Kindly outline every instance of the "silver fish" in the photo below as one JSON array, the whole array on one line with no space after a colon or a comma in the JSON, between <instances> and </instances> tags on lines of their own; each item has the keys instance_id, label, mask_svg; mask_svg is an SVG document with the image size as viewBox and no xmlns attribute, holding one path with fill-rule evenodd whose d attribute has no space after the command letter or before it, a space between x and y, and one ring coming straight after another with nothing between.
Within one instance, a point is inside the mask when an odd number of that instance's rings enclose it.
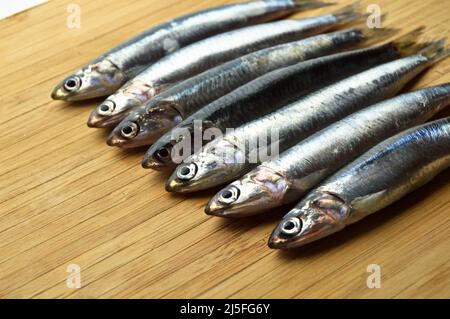
<instances>
[{"instance_id":1,"label":"silver fish","mask_svg":"<svg viewBox=\"0 0 450 319\"><path fill-rule=\"evenodd\" d=\"M82 100L111 94L127 81L135 76L150 64L155 62L164 56L174 52L180 48L213 35L247 26L270 21L293 13L299 10L320 7L327 4L312 0L259 0L247 2L221 6L183 16L151 28L100 56L58 84L52 93L52 99L72 101Z\"/></svg>"},{"instance_id":2,"label":"silver fish","mask_svg":"<svg viewBox=\"0 0 450 319\"><path fill-rule=\"evenodd\" d=\"M354 28L346 30L314 36L306 39L283 44L257 51L210 69L179 84L158 95L143 106L132 111L113 131L107 140L110 146L133 147L151 144L185 118L209 103L256 78L271 71L310 59L350 49L367 40L371 41L385 36L390 33L385 28L370 30L362 28ZM95 115L98 125L103 127L113 125L128 112L119 112L115 112L110 116ZM137 131L131 128L138 127ZM132 135L126 132L134 132Z\"/></svg>"},{"instance_id":3,"label":"silver fish","mask_svg":"<svg viewBox=\"0 0 450 319\"><path fill-rule=\"evenodd\" d=\"M339 121L316 133L305 140L282 153L277 159L263 163L255 169L248 173L219 192L210 201L204 210L209 214L224 217L241 217L257 214L272 208L296 201L326 177L371 147L391 136L426 121L450 104L450 83L426 88L392 98L361 110Z\"/></svg>"},{"instance_id":4,"label":"silver fish","mask_svg":"<svg viewBox=\"0 0 450 319\"><path fill-rule=\"evenodd\" d=\"M323 86L337 81L345 77L399 57L395 47L388 45L367 49L357 50L345 53L331 55L306 61L293 66L273 71L248 83L197 111L180 123L171 131L167 133L151 146L145 155L141 165L145 168L160 169L171 167L176 163L173 156L179 157L174 148L180 141L195 137L196 132L202 134L206 129L215 128L223 131L231 127L237 127L251 120L265 115ZM180 139L177 134L184 130L191 132L191 136L184 136ZM201 127L196 127L197 121L201 121Z\"/></svg>"},{"instance_id":5,"label":"silver fish","mask_svg":"<svg viewBox=\"0 0 450 319\"><path fill-rule=\"evenodd\" d=\"M240 177L261 162L261 151L277 146L280 153L325 127L365 107L395 95L403 86L425 69L444 56L448 54L444 47L445 39L435 42L419 54L396 60L363 72L331 85L277 111L242 126L234 131L205 145L202 150L186 159L184 164L179 165L166 184L166 190L177 192L190 192L208 188L228 182ZM269 141L267 145L261 144L261 137L271 136L277 139Z\"/></svg>"},{"instance_id":6,"label":"silver fish","mask_svg":"<svg viewBox=\"0 0 450 319\"><path fill-rule=\"evenodd\" d=\"M330 177L314 190L282 219L271 235L269 242L270 248L289 248L301 246L334 233L355 222L387 206L433 179L438 173L450 166L450 118L445 118L416 127L403 132L377 145Z\"/></svg>"},{"instance_id":7,"label":"silver fish","mask_svg":"<svg viewBox=\"0 0 450 319\"><path fill-rule=\"evenodd\" d=\"M180 123L171 131L167 133L151 146L145 155L142 164L144 168L160 169L173 167L174 162L172 155L180 157L173 149L174 144L179 144L177 132L183 130L188 130L194 135L203 129L210 128L217 128L223 132L228 128L237 127L251 120L267 114L321 87L332 83L351 75L369 68L397 58L409 50L404 51L402 44L409 43L409 47L415 47L408 36L407 39L392 42L382 46L326 56L302 62L292 66L276 70L262 76L246 84L213 102L191 115ZM202 120L202 128L195 130L195 123Z\"/></svg>"},{"instance_id":8,"label":"silver fish","mask_svg":"<svg viewBox=\"0 0 450 319\"><path fill-rule=\"evenodd\" d=\"M291 19L256 25L220 34L195 43L185 47L163 58L149 67L125 84L116 92L107 98L97 110L102 114L125 111L140 106L160 93L179 82L189 78L218 65L249 53L278 44L300 39L326 31L342 23L361 18L363 15L357 12L356 6L352 5L335 13L304 19ZM89 119L88 124L96 122L95 112Z\"/></svg>"},{"instance_id":9,"label":"silver fish","mask_svg":"<svg viewBox=\"0 0 450 319\"><path fill-rule=\"evenodd\" d=\"M160 169L172 168L174 164L172 157L174 144L179 144L176 132L185 129L193 133L201 129L195 129L195 121L202 121L203 126L208 128L213 127L223 131L227 128L239 126L251 120L267 114L291 101L295 100L307 93L355 73L393 59L399 56L405 56L416 52L425 44L416 44L416 38L424 29L421 27L383 46L364 50L359 50L339 55L335 55L303 62L291 67L273 71L250 82L204 107L181 122L175 128L158 139L149 149L145 155L141 165L145 168ZM130 127L137 128L136 123ZM194 151L199 148L193 147Z\"/></svg>"}]
</instances>

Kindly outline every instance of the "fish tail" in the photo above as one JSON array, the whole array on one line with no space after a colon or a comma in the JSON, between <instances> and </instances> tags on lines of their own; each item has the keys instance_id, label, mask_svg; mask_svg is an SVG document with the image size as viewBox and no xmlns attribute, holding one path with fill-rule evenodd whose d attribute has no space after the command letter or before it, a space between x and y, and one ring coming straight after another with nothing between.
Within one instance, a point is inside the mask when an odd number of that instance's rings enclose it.
<instances>
[{"instance_id":1,"label":"fish tail","mask_svg":"<svg viewBox=\"0 0 450 319\"><path fill-rule=\"evenodd\" d=\"M358 1L355 1L349 5L343 7L343 8L339 9L332 13L336 18L340 24L342 24L357 20L364 18L365 18L369 15L365 13L361 13L361 11L360 0L356 0Z\"/></svg>"},{"instance_id":2,"label":"fish tail","mask_svg":"<svg viewBox=\"0 0 450 319\"><path fill-rule=\"evenodd\" d=\"M417 41L420 36L423 32L425 28L424 26L421 26L409 32L390 42L397 50L400 56L401 57L405 57L413 54L417 54L421 50L428 46L431 43L427 42L423 43L418 43Z\"/></svg>"},{"instance_id":3,"label":"fish tail","mask_svg":"<svg viewBox=\"0 0 450 319\"><path fill-rule=\"evenodd\" d=\"M362 28L357 28L363 35L367 44L372 44L383 40L399 33L401 29L395 28L364 28L360 27Z\"/></svg>"},{"instance_id":4,"label":"fish tail","mask_svg":"<svg viewBox=\"0 0 450 319\"><path fill-rule=\"evenodd\" d=\"M429 42L428 46L427 46L418 53L424 56L427 57L430 65L435 63L446 58L450 55L450 48L446 47L445 46L447 38L445 37L442 38L435 41Z\"/></svg>"},{"instance_id":5,"label":"fish tail","mask_svg":"<svg viewBox=\"0 0 450 319\"><path fill-rule=\"evenodd\" d=\"M353 26L352 25L352 29L361 34L366 42L366 43L370 45L379 41L390 37L398 33L401 30L397 28L379 27L381 28L368 28L366 19L365 21L360 21ZM380 20L383 24L385 20L387 15L387 14L381 14Z\"/></svg>"},{"instance_id":6,"label":"fish tail","mask_svg":"<svg viewBox=\"0 0 450 319\"><path fill-rule=\"evenodd\" d=\"M362 32L364 35L368 44L371 44L387 39L401 31L397 28L374 28L372 29L363 29Z\"/></svg>"},{"instance_id":7,"label":"fish tail","mask_svg":"<svg viewBox=\"0 0 450 319\"><path fill-rule=\"evenodd\" d=\"M333 2L324 2L317 0L293 0L294 3L296 7L302 10L318 8L325 7L337 4Z\"/></svg>"}]
</instances>

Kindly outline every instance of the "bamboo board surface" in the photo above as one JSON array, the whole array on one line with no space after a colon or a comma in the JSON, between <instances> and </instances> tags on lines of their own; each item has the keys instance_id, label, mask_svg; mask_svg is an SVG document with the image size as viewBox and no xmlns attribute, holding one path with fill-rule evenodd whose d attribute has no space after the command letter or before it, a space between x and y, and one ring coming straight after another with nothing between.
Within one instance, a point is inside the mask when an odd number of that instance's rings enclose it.
<instances>
[{"instance_id":1,"label":"bamboo board surface","mask_svg":"<svg viewBox=\"0 0 450 319\"><path fill-rule=\"evenodd\" d=\"M232 1L217 0L159 1L98 1L76 0L81 9L81 29L69 29L66 25L68 1L55 0L0 21L0 64L1 126L0 145L0 297L26 298L163 297L253 297L282 298L351 297L450 298L450 198L449 169L428 185L397 203L335 235L298 250L289 252L272 251L266 246L267 238L278 219L287 211L283 208L262 216L240 220L224 220L206 216L202 209L214 191L188 196L171 195L164 191L165 174L142 169L139 162L145 150L125 151L105 145L106 132L88 128L85 124L90 111L100 100L70 105L49 99L50 91L58 81L97 55L150 26L181 14ZM450 36L449 0L416 1L398 1L378 0L381 10L389 13L386 24L409 31L420 25L427 26L426 35L432 37ZM421 87L450 81L450 58L433 67L409 88ZM366 284L368 264L381 266L381 289L369 289ZM69 288L66 282L69 264L79 265L81 270L81 289ZM298 17L333 11L334 7L300 13Z\"/></svg>"}]
</instances>

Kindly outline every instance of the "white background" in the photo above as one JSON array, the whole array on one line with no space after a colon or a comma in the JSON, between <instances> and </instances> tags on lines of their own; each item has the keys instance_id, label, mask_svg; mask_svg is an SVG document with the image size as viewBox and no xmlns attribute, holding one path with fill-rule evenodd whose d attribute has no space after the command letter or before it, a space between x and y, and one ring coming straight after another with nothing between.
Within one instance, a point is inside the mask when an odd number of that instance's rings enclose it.
<instances>
[{"instance_id":1,"label":"white background","mask_svg":"<svg viewBox=\"0 0 450 319\"><path fill-rule=\"evenodd\" d=\"M20 12L37 5L43 3L48 2L48 0L0 0L0 19L10 16L16 13Z\"/></svg>"}]
</instances>

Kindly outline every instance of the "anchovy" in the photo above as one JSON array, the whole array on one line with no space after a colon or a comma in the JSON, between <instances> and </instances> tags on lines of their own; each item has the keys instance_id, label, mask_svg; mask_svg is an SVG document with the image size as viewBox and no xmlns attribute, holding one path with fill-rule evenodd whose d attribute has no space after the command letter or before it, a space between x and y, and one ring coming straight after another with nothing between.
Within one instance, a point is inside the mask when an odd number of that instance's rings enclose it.
<instances>
[{"instance_id":1,"label":"anchovy","mask_svg":"<svg viewBox=\"0 0 450 319\"><path fill-rule=\"evenodd\" d=\"M314 190L282 219L271 235L269 242L270 248L288 248L297 247L332 234L389 205L433 179L438 173L450 166L450 118L446 117L405 131L377 145L330 177Z\"/></svg>"},{"instance_id":2,"label":"anchovy","mask_svg":"<svg viewBox=\"0 0 450 319\"><path fill-rule=\"evenodd\" d=\"M252 26L217 35L187 46L163 58L149 67L125 84L116 92L107 98L99 108L106 113L116 110L125 110L140 106L154 97L158 94L181 81L189 78L218 65L246 54L275 45L300 39L326 31L342 23L361 18L362 14L356 12L355 6L353 5L334 14L329 14L311 18L285 20Z\"/></svg>"},{"instance_id":3,"label":"anchovy","mask_svg":"<svg viewBox=\"0 0 450 319\"><path fill-rule=\"evenodd\" d=\"M112 146L129 147L134 147L151 144L185 118L209 103L256 78L273 70L288 66L310 59L350 49L365 41L383 37L390 33L385 29L364 30L360 27L347 30L314 36L306 39L279 45L254 52L213 68L182 82L160 94L143 106L132 111L113 131L108 139L108 144ZM95 123L97 127L108 127L117 123L128 111L115 109L109 116L98 109L93 111L89 124Z\"/></svg>"},{"instance_id":4,"label":"anchovy","mask_svg":"<svg viewBox=\"0 0 450 319\"><path fill-rule=\"evenodd\" d=\"M281 152L329 125L365 107L395 95L404 85L437 60L449 54L443 47L445 38L432 44L421 53L387 63L350 77L337 83L333 84L279 110L240 127L230 134L226 134L223 138L218 138L204 146L202 150L186 159L184 164L179 165L166 184L166 190L177 192L190 192L209 188L240 177L254 167L261 163L264 146L273 153ZM265 146L261 137L273 137Z\"/></svg>"},{"instance_id":5,"label":"anchovy","mask_svg":"<svg viewBox=\"0 0 450 319\"><path fill-rule=\"evenodd\" d=\"M151 28L105 53L83 67L57 85L52 94L52 98L70 101L82 100L111 94L127 81L135 76L150 64L155 62L164 56L174 52L182 47L214 35L246 26L271 21L296 12L302 9L316 8L327 4L312 0L258 0L247 2L221 6L183 16Z\"/></svg>"},{"instance_id":6,"label":"anchovy","mask_svg":"<svg viewBox=\"0 0 450 319\"><path fill-rule=\"evenodd\" d=\"M174 162L172 155L179 157L173 148L174 144L179 144L177 132L182 133L186 130L195 135L196 131L208 128L217 128L223 132L226 128L234 128L261 116L265 115L321 87L356 73L399 57L415 47L414 42L409 35L396 41L374 48L364 49L322 57L302 62L293 66L273 71L254 80L215 101L196 112L180 123L171 131L165 134L149 148L142 162L143 167L157 169L173 167ZM201 127L196 130L195 121L201 121ZM191 154L186 152L185 157Z\"/></svg>"},{"instance_id":7,"label":"anchovy","mask_svg":"<svg viewBox=\"0 0 450 319\"><path fill-rule=\"evenodd\" d=\"M310 137L282 153L277 159L265 162L216 194L210 201L205 210L209 214L224 217L241 217L257 214L272 208L297 201L309 190L335 171L380 142L402 131L425 122L437 113L450 104L450 82L441 85L425 88L390 99L371 106L355 113L316 133Z\"/></svg>"}]
</instances>

